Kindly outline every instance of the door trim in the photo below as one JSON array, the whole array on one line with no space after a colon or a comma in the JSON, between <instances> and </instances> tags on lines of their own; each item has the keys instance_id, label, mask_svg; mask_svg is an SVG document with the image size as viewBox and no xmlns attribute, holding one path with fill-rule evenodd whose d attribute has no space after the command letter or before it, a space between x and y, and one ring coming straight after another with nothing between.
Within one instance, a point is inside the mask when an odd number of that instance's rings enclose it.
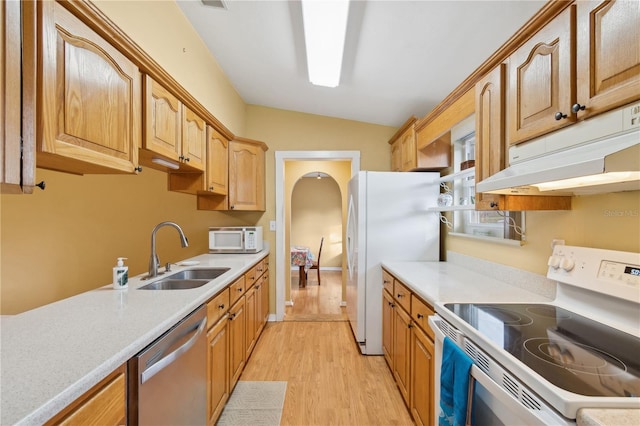
<instances>
[{"instance_id":1,"label":"door trim","mask_svg":"<svg viewBox=\"0 0 640 426\"><path fill-rule=\"evenodd\" d=\"M289 258L289 254L285 248L285 232L284 225L285 221L284 178L285 161L308 160L323 161L350 160L351 164L351 176L353 177L360 169L360 151L275 151L275 191L276 205L275 209L276 231L276 247L275 251L276 267L275 275L276 277L275 296L276 300L276 321L282 321L284 317L285 307L285 269L289 266L284 262Z\"/></svg>"}]
</instances>

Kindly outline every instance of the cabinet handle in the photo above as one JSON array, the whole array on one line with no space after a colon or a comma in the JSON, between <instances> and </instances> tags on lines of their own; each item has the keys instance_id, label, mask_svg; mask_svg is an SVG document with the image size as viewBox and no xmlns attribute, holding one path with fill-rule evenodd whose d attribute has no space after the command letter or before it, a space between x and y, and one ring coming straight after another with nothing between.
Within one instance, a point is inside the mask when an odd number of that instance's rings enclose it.
<instances>
[{"instance_id":1,"label":"cabinet handle","mask_svg":"<svg viewBox=\"0 0 640 426\"><path fill-rule=\"evenodd\" d=\"M578 103L575 104L571 107L573 108L571 108L574 113L577 113L582 110L585 110L586 106Z\"/></svg>"},{"instance_id":2,"label":"cabinet handle","mask_svg":"<svg viewBox=\"0 0 640 426\"><path fill-rule=\"evenodd\" d=\"M232 313L229 317L229 320L232 321L235 319L236 315L236 313Z\"/></svg>"},{"instance_id":3,"label":"cabinet handle","mask_svg":"<svg viewBox=\"0 0 640 426\"><path fill-rule=\"evenodd\" d=\"M255 288L257 290L261 289L260 288L260 285L256 285Z\"/></svg>"},{"instance_id":4,"label":"cabinet handle","mask_svg":"<svg viewBox=\"0 0 640 426\"><path fill-rule=\"evenodd\" d=\"M224 309L225 307L225 305L223 304L221 304L217 307L220 309Z\"/></svg>"},{"instance_id":5,"label":"cabinet handle","mask_svg":"<svg viewBox=\"0 0 640 426\"><path fill-rule=\"evenodd\" d=\"M35 186L40 188L41 190L45 190L46 186L46 185L45 181L40 181L42 182L37 183Z\"/></svg>"},{"instance_id":6,"label":"cabinet handle","mask_svg":"<svg viewBox=\"0 0 640 426\"><path fill-rule=\"evenodd\" d=\"M401 293L398 293L397 296L397 298L401 298L405 296Z\"/></svg>"},{"instance_id":7,"label":"cabinet handle","mask_svg":"<svg viewBox=\"0 0 640 426\"><path fill-rule=\"evenodd\" d=\"M388 280L383 280L384 285L385 284L388 284L392 282Z\"/></svg>"},{"instance_id":8,"label":"cabinet handle","mask_svg":"<svg viewBox=\"0 0 640 426\"><path fill-rule=\"evenodd\" d=\"M180 155L179 158L180 161L184 161L185 157L182 155Z\"/></svg>"},{"instance_id":9,"label":"cabinet handle","mask_svg":"<svg viewBox=\"0 0 640 426\"><path fill-rule=\"evenodd\" d=\"M244 290L242 288L238 288L237 290L238 292L242 292Z\"/></svg>"},{"instance_id":10,"label":"cabinet handle","mask_svg":"<svg viewBox=\"0 0 640 426\"><path fill-rule=\"evenodd\" d=\"M142 167L140 166L138 166L134 168L134 171L137 172L142 172Z\"/></svg>"},{"instance_id":11,"label":"cabinet handle","mask_svg":"<svg viewBox=\"0 0 640 426\"><path fill-rule=\"evenodd\" d=\"M498 203L494 202L490 202L490 207L492 208L496 208L498 207Z\"/></svg>"},{"instance_id":12,"label":"cabinet handle","mask_svg":"<svg viewBox=\"0 0 640 426\"><path fill-rule=\"evenodd\" d=\"M231 205L230 208L231 209L233 210L235 207L234 205Z\"/></svg>"},{"instance_id":13,"label":"cabinet handle","mask_svg":"<svg viewBox=\"0 0 640 426\"><path fill-rule=\"evenodd\" d=\"M417 315L418 320L419 319L425 318L423 317L425 316L419 313Z\"/></svg>"},{"instance_id":14,"label":"cabinet handle","mask_svg":"<svg viewBox=\"0 0 640 426\"><path fill-rule=\"evenodd\" d=\"M413 323L411 321L407 326L409 329L413 327Z\"/></svg>"},{"instance_id":15,"label":"cabinet handle","mask_svg":"<svg viewBox=\"0 0 640 426\"><path fill-rule=\"evenodd\" d=\"M183 159L185 160L184 161L188 162L191 160L189 159L191 158L187 157Z\"/></svg>"},{"instance_id":16,"label":"cabinet handle","mask_svg":"<svg viewBox=\"0 0 640 426\"><path fill-rule=\"evenodd\" d=\"M556 121L567 118L567 115L562 113L563 112L556 112L554 117Z\"/></svg>"},{"instance_id":17,"label":"cabinet handle","mask_svg":"<svg viewBox=\"0 0 640 426\"><path fill-rule=\"evenodd\" d=\"M209 188L209 191L213 191L214 189L213 185L212 187L211 185Z\"/></svg>"}]
</instances>

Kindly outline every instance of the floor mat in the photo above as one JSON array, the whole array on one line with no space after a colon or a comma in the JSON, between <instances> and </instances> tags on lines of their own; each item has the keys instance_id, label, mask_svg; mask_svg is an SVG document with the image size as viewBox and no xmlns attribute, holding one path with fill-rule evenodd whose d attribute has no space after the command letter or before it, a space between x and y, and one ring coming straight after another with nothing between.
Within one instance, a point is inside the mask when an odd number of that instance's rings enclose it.
<instances>
[{"instance_id":1,"label":"floor mat","mask_svg":"<svg viewBox=\"0 0 640 426\"><path fill-rule=\"evenodd\" d=\"M270 381L266 382L244 381L239 381L233 391L216 425L229 426L251 425L272 426L278 426L280 422L286 392L287 382L283 381Z\"/></svg>"}]
</instances>

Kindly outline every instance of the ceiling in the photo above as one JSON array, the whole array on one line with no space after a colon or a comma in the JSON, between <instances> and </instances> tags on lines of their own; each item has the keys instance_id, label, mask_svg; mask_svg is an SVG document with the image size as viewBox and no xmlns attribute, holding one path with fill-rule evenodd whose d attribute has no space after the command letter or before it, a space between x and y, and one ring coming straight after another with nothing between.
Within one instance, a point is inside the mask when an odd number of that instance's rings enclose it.
<instances>
[{"instance_id":1,"label":"ceiling","mask_svg":"<svg viewBox=\"0 0 640 426\"><path fill-rule=\"evenodd\" d=\"M265 0L225 0L226 9L203 5L200 0L178 0L178 5L200 35L245 103L397 127L413 115L420 118L430 111L491 55L532 16L545 4L542 0L394 1L360 0L351 3L340 85L336 88L316 87L308 81L301 8L299 1Z\"/></svg>"}]
</instances>

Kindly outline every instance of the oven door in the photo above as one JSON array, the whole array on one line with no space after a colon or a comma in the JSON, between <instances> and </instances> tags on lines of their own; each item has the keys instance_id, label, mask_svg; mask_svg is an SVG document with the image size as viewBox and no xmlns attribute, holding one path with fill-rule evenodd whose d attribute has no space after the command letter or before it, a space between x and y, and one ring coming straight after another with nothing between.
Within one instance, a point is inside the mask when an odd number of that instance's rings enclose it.
<instances>
[{"instance_id":1,"label":"oven door","mask_svg":"<svg viewBox=\"0 0 640 426\"><path fill-rule=\"evenodd\" d=\"M471 369L471 382L475 384L472 402L473 412L473 425L575 425L574 421L569 420L555 413L551 408L546 406L541 409L526 406L484 372L475 361ZM445 335L441 328L442 318L436 315L429 318L429 323L435 334L435 361L436 369L435 380L435 400L436 414L440 411L439 391L442 356L442 348ZM467 338L449 324L445 322L446 326L442 328L447 331L447 335L455 341L457 345L463 347L463 342ZM489 360L496 365L490 365L494 370L501 369L494 360ZM474 351L481 352L475 346ZM483 356L488 360L488 356Z\"/></svg>"}]
</instances>

